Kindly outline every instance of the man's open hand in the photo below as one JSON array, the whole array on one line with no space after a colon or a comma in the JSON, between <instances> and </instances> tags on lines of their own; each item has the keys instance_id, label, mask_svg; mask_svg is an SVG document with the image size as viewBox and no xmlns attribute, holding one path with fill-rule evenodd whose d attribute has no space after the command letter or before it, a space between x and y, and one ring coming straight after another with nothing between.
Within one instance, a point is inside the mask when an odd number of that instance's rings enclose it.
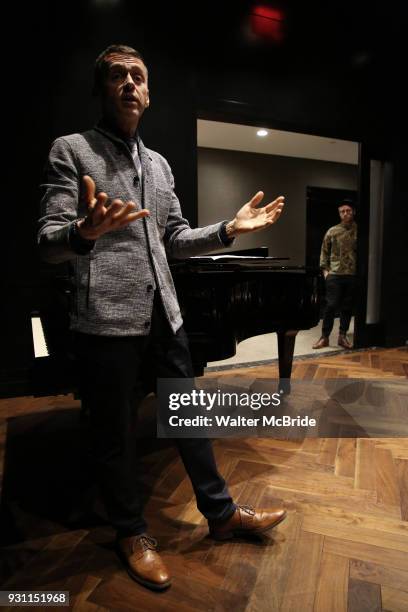
<instances>
[{"instance_id":1,"label":"man's open hand","mask_svg":"<svg viewBox=\"0 0 408 612\"><path fill-rule=\"evenodd\" d=\"M140 210L136 212L136 207L135 203L131 201L125 202L119 199L114 199L108 207L107 204L109 198L107 194L102 191L95 196L95 183L90 176L85 175L83 178L84 196L88 211L86 217L80 220L77 225L80 236L85 239L90 240L95 240L104 234L121 228L127 225L133 221L150 215L149 211L145 209Z\"/></svg>"},{"instance_id":2,"label":"man's open hand","mask_svg":"<svg viewBox=\"0 0 408 612\"><path fill-rule=\"evenodd\" d=\"M226 227L226 231L228 236L232 237L240 234L258 231L263 229L271 225L277 221L281 215L284 204L284 196L280 196L272 202L263 207L257 208L264 196L264 192L260 191L254 195L252 199L241 208L236 215L233 221L229 222Z\"/></svg>"}]
</instances>

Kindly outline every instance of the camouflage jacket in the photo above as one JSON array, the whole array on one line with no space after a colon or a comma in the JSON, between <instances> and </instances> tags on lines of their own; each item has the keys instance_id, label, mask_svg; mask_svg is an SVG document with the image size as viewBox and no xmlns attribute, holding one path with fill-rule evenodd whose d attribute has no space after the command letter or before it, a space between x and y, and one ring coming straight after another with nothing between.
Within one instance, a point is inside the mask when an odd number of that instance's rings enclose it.
<instances>
[{"instance_id":1,"label":"camouflage jacket","mask_svg":"<svg viewBox=\"0 0 408 612\"><path fill-rule=\"evenodd\" d=\"M348 227L341 223L330 228L326 233L324 237L321 250L320 263L321 268L328 270L330 274L347 275L352 275L356 274L356 260L357 238L357 224L354 222Z\"/></svg>"}]
</instances>

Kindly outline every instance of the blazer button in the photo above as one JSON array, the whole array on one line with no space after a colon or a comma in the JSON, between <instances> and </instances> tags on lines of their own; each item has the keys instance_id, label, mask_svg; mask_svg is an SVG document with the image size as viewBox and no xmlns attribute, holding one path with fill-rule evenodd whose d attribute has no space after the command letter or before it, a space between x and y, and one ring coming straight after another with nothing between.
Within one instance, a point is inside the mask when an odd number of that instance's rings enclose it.
<instances>
[{"instance_id":1,"label":"blazer button","mask_svg":"<svg viewBox=\"0 0 408 612\"><path fill-rule=\"evenodd\" d=\"M153 290L153 285L149 284L148 286L147 284L147 291L150 292Z\"/></svg>"},{"instance_id":2,"label":"blazer button","mask_svg":"<svg viewBox=\"0 0 408 612\"><path fill-rule=\"evenodd\" d=\"M137 175L134 176L134 181L133 181L135 185L138 184L139 180L139 176Z\"/></svg>"},{"instance_id":3,"label":"blazer button","mask_svg":"<svg viewBox=\"0 0 408 612\"><path fill-rule=\"evenodd\" d=\"M144 326L145 328L149 328L150 326L150 321L145 321Z\"/></svg>"}]
</instances>

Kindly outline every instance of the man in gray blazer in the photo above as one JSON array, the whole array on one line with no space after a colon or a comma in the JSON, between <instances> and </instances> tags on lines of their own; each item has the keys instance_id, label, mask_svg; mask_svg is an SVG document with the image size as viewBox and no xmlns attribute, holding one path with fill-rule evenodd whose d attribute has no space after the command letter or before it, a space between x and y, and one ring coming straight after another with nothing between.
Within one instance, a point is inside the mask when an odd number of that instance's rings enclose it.
<instances>
[{"instance_id":1,"label":"man in gray blazer","mask_svg":"<svg viewBox=\"0 0 408 612\"><path fill-rule=\"evenodd\" d=\"M46 179L43 185L42 214L39 222L38 241L43 258L51 263L69 262L74 290L70 319L75 338L77 360L81 374L81 396L90 411L93 451L102 493L110 521L116 530L118 551L130 575L141 584L160 591L171 584L170 574L156 551L156 541L146 534L134 437L135 406L142 395L143 364L154 361L156 377L193 377L190 354L167 257L184 258L228 246L236 235L263 229L276 222L282 211L284 198L280 197L264 207L257 207L264 195L260 191L239 210L234 219L194 230L182 216L169 163L159 154L145 147L136 130L144 111L149 105L148 70L139 52L123 45L109 46L98 58L95 67L95 91L101 98L102 120L96 127L83 133L59 138L54 142L49 156ZM276 508L261 510L234 504L223 479L217 471L210 440L205 439L178 439L177 445L196 494L198 508L208 520L211 536L224 540L240 532L263 532L283 520L286 511Z\"/></svg>"}]
</instances>

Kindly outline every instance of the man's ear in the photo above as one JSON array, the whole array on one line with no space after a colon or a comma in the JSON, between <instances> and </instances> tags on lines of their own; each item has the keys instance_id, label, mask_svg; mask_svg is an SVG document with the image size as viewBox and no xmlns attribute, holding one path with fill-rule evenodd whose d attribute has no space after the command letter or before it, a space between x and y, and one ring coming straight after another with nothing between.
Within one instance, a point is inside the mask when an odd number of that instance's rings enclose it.
<instances>
[{"instance_id":1,"label":"man's ear","mask_svg":"<svg viewBox=\"0 0 408 612\"><path fill-rule=\"evenodd\" d=\"M150 105L149 91L147 91L146 107L147 109Z\"/></svg>"}]
</instances>

